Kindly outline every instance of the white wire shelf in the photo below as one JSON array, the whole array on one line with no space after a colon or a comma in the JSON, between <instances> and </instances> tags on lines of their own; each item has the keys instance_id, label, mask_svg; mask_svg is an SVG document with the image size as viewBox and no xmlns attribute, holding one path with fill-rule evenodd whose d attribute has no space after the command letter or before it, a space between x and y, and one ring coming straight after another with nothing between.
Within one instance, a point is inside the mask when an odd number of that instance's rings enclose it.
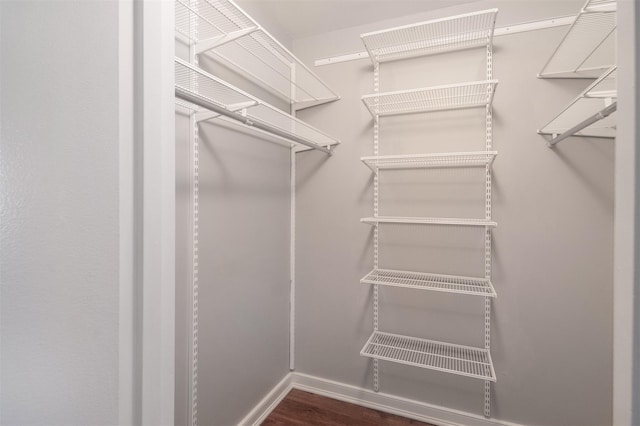
<instances>
[{"instance_id":1,"label":"white wire shelf","mask_svg":"<svg viewBox=\"0 0 640 426\"><path fill-rule=\"evenodd\" d=\"M498 80L487 80L466 83L436 86L431 87L366 95L361 99L373 117L441 111L450 110L483 107L492 103Z\"/></svg>"},{"instance_id":2,"label":"white wire shelf","mask_svg":"<svg viewBox=\"0 0 640 426\"><path fill-rule=\"evenodd\" d=\"M616 14L617 6L615 0L588 0L579 13L568 31L540 72L538 76L542 78L597 78L607 69L616 64L615 32L616 28Z\"/></svg>"},{"instance_id":3,"label":"white wire shelf","mask_svg":"<svg viewBox=\"0 0 640 426\"><path fill-rule=\"evenodd\" d=\"M490 280L485 278L468 277L406 271L383 269L374 269L361 279L361 283L407 288L436 291L461 294L496 297L496 293Z\"/></svg>"},{"instance_id":4,"label":"white wire shelf","mask_svg":"<svg viewBox=\"0 0 640 426\"><path fill-rule=\"evenodd\" d=\"M553 119L537 132L541 134L552 135L552 139L549 143L553 145L569 136L582 136L608 138L614 138L616 134L616 126L615 113L606 114L608 110L616 104L617 96L616 78L617 74L617 67L613 66L587 88ZM602 115L602 119L593 120L592 116L597 118L598 114ZM581 123L588 124L581 127Z\"/></svg>"},{"instance_id":5,"label":"white wire shelf","mask_svg":"<svg viewBox=\"0 0 640 426\"><path fill-rule=\"evenodd\" d=\"M471 13L378 31L362 34L361 38L369 55L373 62L382 62L435 54L452 51L484 46L492 42L497 9L492 9Z\"/></svg>"},{"instance_id":6,"label":"white wire shelf","mask_svg":"<svg viewBox=\"0 0 640 426\"><path fill-rule=\"evenodd\" d=\"M380 169L406 169L431 168L477 167L491 165L497 155L497 151L481 151L477 152L440 153L430 154L394 155L386 156L375 156L361 157L361 161L375 173Z\"/></svg>"},{"instance_id":7,"label":"white wire shelf","mask_svg":"<svg viewBox=\"0 0 640 426\"><path fill-rule=\"evenodd\" d=\"M450 218L437 218L415 217L403 217L381 216L373 217L362 218L361 222L369 225L388 224L406 224L429 225L469 226L481 226L496 227L498 223L485 219Z\"/></svg>"},{"instance_id":8,"label":"white wire shelf","mask_svg":"<svg viewBox=\"0 0 640 426\"><path fill-rule=\"evenodd\" d=\"M182 105L195 110L202 110L198 106L205 108L213 112L207 112L209 118L225 116L252 127L257 128L284 139L288 142L300 144L331 154L330 148L340 143L336 140L317 129L253 96L206 72L176 57L175 62L175 85L176 97L182 99Z\"/></svg>"},{"instance_id":9,"label":"white wire shelf","mask_svg":"<svg viewBox=\"0 0 640 426\"><path fill-rule=\"evenodd\" d=\"M312 71L253 19L231 0L175 0L175 21L176 35L187 43L194 45L197 53L210 55L239 74L247 77L280 98L292 103L295 110L336 100L340 98Z\"/></svg>"},{"instance_id":10,"label":"white wire shelf","mask_svg":"<svg viewBox=\"0 0 640 426\"><path fill-rule=\"evenodd\" d=\"M375 359L390 361L402 364L491 381L495 382L496 378L491 356L489 350L472 347L452 344L377 331L375 331L361 350L361 355Z\"/></svg>"}]
</instances>

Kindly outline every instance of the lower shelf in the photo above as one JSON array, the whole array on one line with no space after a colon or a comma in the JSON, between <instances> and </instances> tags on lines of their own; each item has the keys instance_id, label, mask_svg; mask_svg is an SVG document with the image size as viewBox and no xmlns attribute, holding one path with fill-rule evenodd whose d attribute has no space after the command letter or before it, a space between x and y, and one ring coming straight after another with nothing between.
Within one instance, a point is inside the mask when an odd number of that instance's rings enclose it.
<instances>
[{"instance_id":1,"label":"lower shelf","mask_svg":"<svg viewBox=\"0 0 640 426\"><path fill-rule=\"evenodd\" d=\"M489 351L485 349L458 345L376 331L371 336L359 354L376 359L383 360L475 378L496 382L495 373Z\"/></svg>"},{"instance_id":2,"label":"lower shelf","mask_svg":"<svg viewBox=\"0 0 640 426\"><path fill-rule=\"evenodd\" d=\"M435 274L405 271L382 269L378 269L372 271L361 279L361 283L373 284L427 290L474 295L496 297L496 293L490 280L485 278L481 278Z\"/></svg>"}]
</instances>

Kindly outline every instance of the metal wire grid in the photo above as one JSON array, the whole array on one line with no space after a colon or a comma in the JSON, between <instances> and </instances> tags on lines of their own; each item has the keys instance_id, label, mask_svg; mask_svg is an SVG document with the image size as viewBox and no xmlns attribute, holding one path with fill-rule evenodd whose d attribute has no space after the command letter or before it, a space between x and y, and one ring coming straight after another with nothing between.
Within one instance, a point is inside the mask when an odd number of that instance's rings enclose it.
<instances>
[{"instance_id":1,"label":"metal wire grid","mask_svg":"<svg viewBox=\"0 0 640 426\"><path fill-rule=\"evenodd\" d=\"M491 104L498 80L486 80L473 82L399 91L365 95L362 100L372 116L385 116L450 110L479 107Z\"/></svg>"},{"instance_id":2,"label":"metal wire grid","mask_svg":"<svg viewBox=\"0 0 640 426\"><path fill-rule=\"evenodd\" d=\"M337 144L337 140L331 137L298 119L234 87L222 80L181 60L175 58L175 81L176 87L231 111L235 110L234 105L246 105L243 112L236 112L244 115L252 121L259 122L278 129L286 133L306 140L319 146L325 146ZM194 83L197 83L198 93L193 92Z\"/></svg>"},{"instance_id":3,"label":"metal wire grid","mask_svg":"<svg viewBox=\"0 0 640 426\"><path fill-rule=\"evenodd\" d=\"M379 285L437 291L444 292L463 294L496 297L496 293L489 279L485 278L445 275L428 273L382 269L375 269L361 279L361 283Z\"/></svg>"},{"instance_id":4,"label":"metal wire grid","mask_svg":"<svg viewBox=\"0 0 640 426\"><path fill-rule=\"evenodd\" d=\"M589 0L585 5L568 31L540 72L538 76L549 78L596 78L601 75L603 71L615 64L615 50L613 46L613 37L615 37L616 21L616 1L607 0Z\"/></svg>"},{"instance_id":5,"label":"metal wire grid","mask_svg":"<svg viewBox=\"0 0 640 426\"><path fill-rule=\"evenodd\" d=\"M360 222L372 225L385 224L403 224L426 225L438 225L461 226L479 226L496 227L497 223L487 219L450 218L438 218L416 217L403 217L381 216L373 217L362 218Z\"/></svg>"},{"instance_id":6,"label":"metal wire grid","mask_svg":"<svg viewBox=\"0 0 640 426\"><path fill-rule=\"evenodd\" d=\"M408 365L492 381L496 380L495 374L490 354L487 350L466 346L452 344L377 331L373 333L361 351L361 355L376 359L385 360Z\"/></svg>"},{"instance_id":7,"label":"metal wire grid","mask_svg":"<svg viewBox=\"0 0 640 426\"><path fill-rule=\"evenodd\" d=\"M599 78L586 89L582 92L581 96L587 98L598 98L602 99L613 98L617 98L617 66L613 66L602 74Z\"/></svg>"},{"instance_id":8,"label":"metal wire grid","mask_svg":"<svg viewBox=\"0 0 640 426\"><path fill-rule=\"evenodd\" d=\"M197 43L228 37L229 41L214 48L208 52L242 74L249 75L252 79L282 98L294 102L323 101L335 100L339 97L304 64L243 11L232 0L196 0L195 6L188 3L188 0L176 0L176 31ZM190 16L195 16L199 23L197 36L190 32L187 24ZM292 85L296 88L294 95L291 90ZM291 71L295 67L295 78Z\"/></svg>"},{"instance_id":9,"label":"metal wire grid","mask_svg":"<svg viewBox=\"0 0 640 426\"><path fill-rule=\"evenodd\" d=\"M361 38L373 62L383 62L470 48L486 45L492 41L497 9L487 10L409 25L385 30L362 34Z\"/></svg>"},{"instance_id":10,"label":"metal wire grid","mask_svg":"<svg viewBox=\"0 0 640 426\"><path fill-rule=\"evenodd\" d=\"M400 155L362 157L361 161L373 171L377 173L378 169L414 169L419 168L474 167L484 166L492 164L497 153L496 151L480 151L478 152L442 153L430 154L422 154Z\"/></svg>"},{"instance_id":11,"label":"metal wire grid","mask_svg":"<svg viewBox=\"0 0 640 426\"><path fill-rule=\"evenodd\" d=\"M597 113L617 99L617 88L616 83L617 71L617 67L615 65L605 72L549 122L537 132L543 134L554 135L561 134L568 130L585 119ZM615 112L607 117L575 133L578 136L584 136L610 138L616 137L616 125Z\"/></svg>"},{"instance_id":12,"label":"metal wire grid","mask_svg":"<svg viewBox=\"0 0 640 426\"><path fill-rule=\"evenodd\" d=\"M582 10L589 12L594 12L613 11L617 10L617 2L614 0L588 0Z\"/></svg>"},{"instance_id":13,"label":"metal wire grid","mask_svg":"<svg viewBox=\"0 0 640 426\"><path fill-rule=\"evenodd\" d=\"M175 17L174 23L175 31L181 35L192 41L196 41L191 37L195 37L195 26L192 26L192 16L196 16L190 12L191 5L189 4L191 0L177 0L175 3L174 13Z\"/></svg>"}]
</instances>

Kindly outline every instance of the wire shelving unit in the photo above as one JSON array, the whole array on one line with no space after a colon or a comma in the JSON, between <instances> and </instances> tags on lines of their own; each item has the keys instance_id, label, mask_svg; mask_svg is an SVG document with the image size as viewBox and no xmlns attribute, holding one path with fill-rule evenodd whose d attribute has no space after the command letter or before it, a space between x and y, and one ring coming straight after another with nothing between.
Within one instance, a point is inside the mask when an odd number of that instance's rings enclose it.
<instances>
[{"instance_id":1,"label":"wire shelving unit","mask_svg":"<svg viewBox=\"0 0 640 426\"><path fill-rule=\"evenodd\" d=\"M497 297L491 279L492 254L491 247L491 230L498 225L491 219L492 164L498 152L492 150L492 103L498 81L492 78L493 50L492 42L497 9L492 9L363 34L361 38L373 63L374 93L362 97L363 102L373 119L373 155L360 159L374 173L373 190L373 217L362 218L361 222L373 226L373 269L360 281L373 287L373 333L362 349L361 355L373 358L373 390L379 391L379 361L387 361L471 377L484 380L484 415L490 418L491 400L491 383L497 381L490 354L491 340L491 301ZM450 218L379 216L381 170L442 168L485 167L485 218ZM483 298L484 304L484 348L477 348L382 332L380 325L380 286L471 295ZM484 237L484 274L481 278L389 269L380 266L380 235L385 225L401 225L405 224L474 227L482 229ZM381 118L386 116L456 110L469 108L485 108L485 151L419 154L379 156ZM380 93L380 65L385 62L484 46L486 53L486 80L406 90Z\"/></svg>"},{"instance_id":2,"label":"wire shelving unit","mask_svg":"<svg viewBox=\"0 0 640 426\"><path fill-rule=\"evenodd\" d=\"M292 104L294 110L337 100L339 96L332 90L312 71L233 1L229 0L176 0L175 7L176 14L175 25L177 35L186 42L195 44L195 54L206 54L266 89L275 95Z\"/></svg>"},{"instance_id":3,"label":"wire shelving unit","mask_svg":"<svg viewBox=\"0 0 640 426\"><path fill-rule=\"evenodd\" d=\"M363 96L362 100L370 113L374 117L430 112L483 107L491 104L498 80L487 80L474 82L437 86L415 89L372 94Z\"/></svg>"},{"instance_id":4,"label":"wire shelving unit","mask_svg":"<svg viewBox=\"0 0 640 426\"><path fill-rule=\"evenodd\" d=\"M361 279L361 283L397 287L453 293L483 296L497 297L496 293L490 280L486 278L467 277L417 272L383 269L374 269Z\"/></svg>"},{"instance_id":5,"label":"wire shelving unit","mask_svg":"<svg viewBox=\"0 0 640 426\"><path fill-rule=\"evenodd\" d=\"M383 169L410 169L433 168L479 167L484 166L491 165L497 155L497 151L479 151L477 152L441 153L429 154L417 154L361 157L361 161L375 173Z\"/></svg>"},{"instance_id":6,"label":"wire shelving unit","mask_svg":"<svg viewBox=\"0 0 640 426\"><path fill-rule=\"evenodd\" d=\"M331 148L340 142L319 130L292 116L208 73L176 57L175 62L175 88L177 97L193 105L205 108L216 114L230 118L249 126L255 127L285 139L289 142L299 144L322 151L326 153L331 153Z\"/></svg>"},{"instance_id":7,"label":"wire shelving unit","mask_svg":"<svg viewBox=\"0 0 640 426\"><path fill-rule=\"evenodd\" d=\"M425 225L467 226L477 226L496 227L497 223L487 219L450 218L411 217L379 216L374 217L361 218L362 223L373 225L384 224L402 224Z\"/></svg>"},{"instance_id":8,"label":"wire shelving unit","mask_svg":"<svg viewBox=\"0 0 640 426\"><path fill-rule=\"evenodd\" d=\"M190 365L189 370L189 426L197 426L198 421L199 249L199 135L201 122L215 119L232 120L250 128L269 135L291 147L290 177L291 181L290 287L289 360L290 368L294 369L295 357L295 178L297 152L312 149L331 155L338 140L295 118L296 111L336 100L340 97L303 63L231 0L175 0L175 33L178 51L186 57L187 61L175 58L175 85L176 105L188 111L190 132L189 137L191 166L190 177L191 273L190 297L192 302L189 344ZM213 61L216 68L235 73L239 82L243 79L287 104L286 112L254 96L199 68L204 59Z\"/></svg>"},{"instance_id":9,"label":"wire shelving unit","mask_svg":"<svg viewBox=\"0 0 640 426\"><path fill-rule=\"evenodd\" d=\"M371 336L361 351L361 355L380 360L385 360L407 365L446 372L495 382L496 378L490 353L487 349L452 344L389 333L375 331Z\"/></svg>"},{"instance_id":10,"label":"wire shelving unit","mask_svg":"<svg viewBox=\"0 0 640 426\"><path fill-rule=\"evenodd\" d=\"M615 0L588 0L579 13L568 31L543 67L538 76L542 78L597 78L606 70L616 63L615 52L616 15L617 5Z\"/></svg>"},{"instance_id":11,"label":"wire shelving unit","mask_svg":"<svg viewBox=\"0 0 640 426\"><path fill-rule=\"evenodd\" d=\"M362 40L372 61L379 63L389 61L436 54L453 51L484 46L492 42L497 9L476 12L440 19L378 31L368 33L361 35Z\"/></svg>"},{"instance_id":12,"label":"wire shelving unit","mask_svg":"<svg viewBox=\"0 0 640 426\"><path fill-rule=\"evenodd\" d=\"M555 117L538 131L538 133L552 136L549 145L553 146L569 136L581 136L607 138L616 138L616 126L615 113L617 106L617 87L616 83L617 67L613 66L603 74L577 97Z\"/></svg>"}]
</instances>

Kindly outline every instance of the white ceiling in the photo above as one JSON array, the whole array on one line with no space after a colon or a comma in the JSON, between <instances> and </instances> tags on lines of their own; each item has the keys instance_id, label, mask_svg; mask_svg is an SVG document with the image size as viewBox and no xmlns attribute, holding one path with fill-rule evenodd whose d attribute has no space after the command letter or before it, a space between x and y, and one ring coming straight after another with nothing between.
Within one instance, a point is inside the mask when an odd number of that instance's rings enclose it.
<instances>
[{"instance_id":1,"label":"white ceiling","mask_svg":"<svg viewBox=\"0 0 640 426\"><path fill-rule=\"evenodd\" d=\"M265 26L269 31L273 32L273 28L277 28L278 35L286 37L291 40L324 33L336 30L409 15L416 13L472 2L476 0L235 0L241 7Z\"/></svg>"}]
</instances>

